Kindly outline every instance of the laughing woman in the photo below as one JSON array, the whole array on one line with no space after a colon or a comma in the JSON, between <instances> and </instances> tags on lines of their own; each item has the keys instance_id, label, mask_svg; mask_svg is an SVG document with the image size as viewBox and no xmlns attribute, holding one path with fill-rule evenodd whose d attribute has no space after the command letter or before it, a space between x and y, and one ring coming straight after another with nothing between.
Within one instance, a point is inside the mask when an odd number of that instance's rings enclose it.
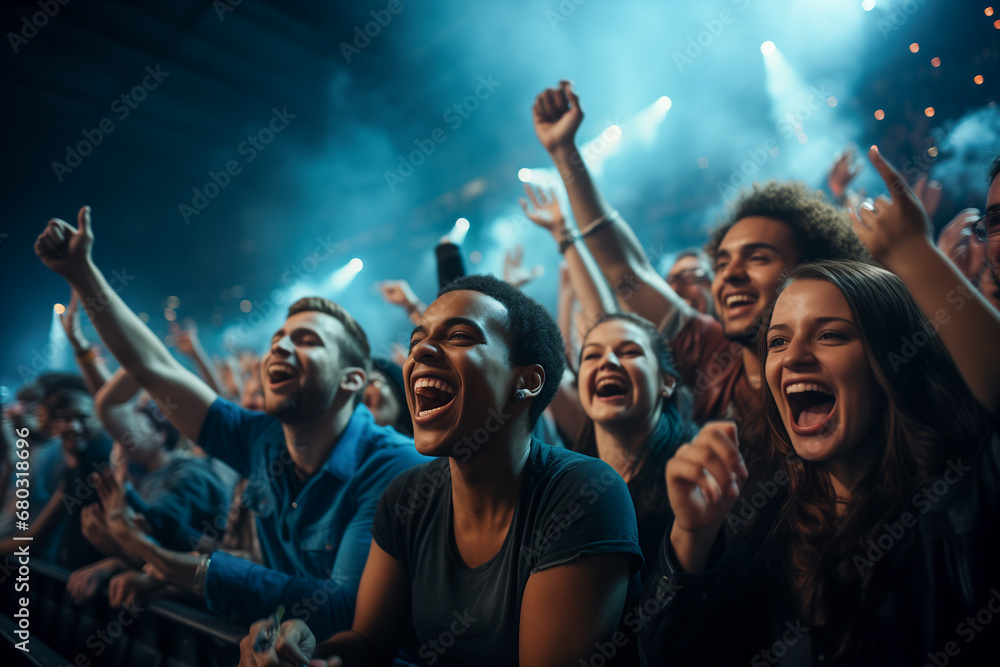
<instances>
[{"instance_id":1,"label":"laughing woman","mask_svg":"<svg viewBox=\"0 0 1000 667\"><path fill-rule=\"evenodd\" d=\"M575 381L563 382L559 392L570 395L562 403L577 403L584 415L573 414L573 421L582 425L570 449L599 458L610 465L626 480L637 516L639 541L645 562L641 573L644 580L654 566L667 522L671 517L664 478L664 465L680 445L693 437L695 429L690 417L689 393L678 388L678 374L669 345L650 322L636 315L620 312L617 296L610 289L580 233L563 215L556 194L524 185L527 197L520 202L528 218L552 234L564 255L573 292L577 295L583 322L590 328L579 332L582 339ZM628 299L628 292L622 289L619 296Z\"/></svg>"},{"instance_id":2,"label":"laughing woman","mask_svg":"<svg viewBox=\"0 0 1000 667\"><path fill-rule=\"evenodd\" d=\"M468 276L452 282L426 310L413 333L403 372L417 450L439 459L401 474L383 494L373 528L373 543L361 581L352 629L318 644L302 621L286 622L273 650L252 650L264 624L255 624L241 645L242 665L305 664L314 655L336 665L391 665L400 648L420 664L555 666L585 664L599 646L612 645L630 580L641 565L634 514L626 485L614 470L599 460L532 440L531 429L554 394L563 370L562 340L554 321L541 306L505 283L488 276Z\"/></svg>"},{"instance_id":3,"label":"laughing woman","mask_svg":"<svg viewBox=\"0 0 1000 667\"><path fill-rule=\"evenodd\" d=\"M620 313L603 316L586 335L581 348L577 386L581 405L586 417L572 450L600 458L613 467L627 483L637 517L639 543L645 560L641 574L644 581L654 565L667 523L672 516L667 496L664 473L665 464L681 444L690 440L695 431L693 423L684 416L690 411L681 408L682 398L677 386L678 373L674 367L669 346L649 322L635 315Z\"/></svg>"},{"instance_id":4,"label":"laughing woman","mask_svg":"<svg viewBox=\"0 0 1000 667\"><path fill-rule=\"evenodd\" d=\"M733 423L710 423L667 464L667 486L675 518L645 596L656 596L663 610L643 642L650 664L760 664L993 665L1000 650L1000 623L986 624L1000 609L1000 569L996 568L1000 531L1000 446L995 421L1000 402L1000 319L931 243L926 215L896 171L874 151L870 157L894 195L863 210L854 227L873 255L887 270L854 262L822 262L793 268L757 340L764 371L761 418L745 425L739 446Z\"/></svg>"}]
</instances>

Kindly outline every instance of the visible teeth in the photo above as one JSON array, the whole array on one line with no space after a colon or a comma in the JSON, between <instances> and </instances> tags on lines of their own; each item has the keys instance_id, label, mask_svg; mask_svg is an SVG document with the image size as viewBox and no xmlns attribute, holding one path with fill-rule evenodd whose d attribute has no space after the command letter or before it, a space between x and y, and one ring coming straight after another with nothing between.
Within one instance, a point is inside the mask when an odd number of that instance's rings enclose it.
<instances>
[{"instance_id":1,"label":"visible teeth","mask_svg":"<svg viewBox=\"0 0 1000 667\"><path fill-rule=\"evenodd\" d=\"M727 307L739 303L752 303L756 301L756 298L754 296L746 294L737 294L728 296L724 302Z\"/></svg>"},{"instance_id":2,"label":"visible teeth","mask_svg":"<svg viewBox=\"0 0 1000 667\"><path fill-rule=\"evenodd\" d=\"M454 394L455 390L447 383L436 378L424 377L416 380L414 384L414 389L429 387L437 389L449 394Z\"/></svg>"},{"instance_id":3,"label":"visible teeth","mask_svg":"<svg viewBox=\"0 0 1000 667\"><path fill-rule=\"evenodd\" d=\"M282 364L273 364L268 367L268 373L271 380L278 381L294 377L295 371L292 367Z\"/></svg>"},{"instance_id":4,"label":"visible teeth","mask_svg":"<svg viewBox=\"0 0 1000 667\"><path fill-rule=\"evenodd\" d=\"M832 392L818 384L801 382L802 383L796 383L789 385L786 389L786 394L804 393L802 392L812 391L830 395L832 395Z\"/></svg>"},{"instance_id":5,"label":"visible teeth","mask_svg":"<svg viewBox=\"0 0 1000 667\"><path fill-rule=\"evenodd\" d=\"M438 407L419 411L418 414L419 417L424 417L435 413L441 410L447 406L440 406Z\"/></svg>"},{"instance_id":6,"label":"visible teeth","mask_svg":"<svg viewBox=\"0 0 1000 667\"><path fill-rule=\"evenodd\" d=\"M619 387L623 387L625 384L624 382L616 378L604 378L597 383L596 388L600 389L609 384L612 384Z\"/></svg>"}]
</instances>

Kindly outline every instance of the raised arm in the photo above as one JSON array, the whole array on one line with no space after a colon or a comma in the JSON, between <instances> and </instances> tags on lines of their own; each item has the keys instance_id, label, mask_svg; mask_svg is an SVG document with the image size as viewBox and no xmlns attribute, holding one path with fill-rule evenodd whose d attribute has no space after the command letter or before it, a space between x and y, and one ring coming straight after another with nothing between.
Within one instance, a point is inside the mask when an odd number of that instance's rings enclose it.
<instances>
[{"instance_id":1,"label":"raised arm","mask_svg":"<svg viewBox=\"0 0 1000 667\"><path fill-rule=\"evenodd\" d=\"M93 242L89 206L83 206L78 213L78 229L59 219L52 219L35 243L35 252L49 268L66 278L86 307L90 319L105 345L132 377L156 399L164 413L182 434L196 441L207 411L217 396L203 381L176 361L162 343L125 304L94 263L91 254Z\"/></svg>"},{"instance_id":2,"label":"raised arm","mask_svg":"<svg viewBox=\"0 0 1000 667\"><path fill-rule=\"evenodd\" d=\"M128 374L124 368L119 368L101 388L95 396L95 407L102 424L112 439L126 444L130 433L137 432L142 425L131 403L141 388L138 383Z\"/></svg>"},{"instance_id":3,"label":"raised arm","mask_svg":"<svg viewBox=\"0 0 1000 667\"><path fill-rule=\"evenodd\" d=\"M575 357L575 350L572 329L573 314L576 298L574 293L568 268L565 263L560 266L560 272L557 302L557 322L564 341L564 353L567 363L567 368L572 369L576 368Z\"/></svg>"},{"instance_id":4,"label":"raised arm","mask_svg":"<svg viewBox=\"0 0 1000 667\"><path fill-rule=\"evenodd\" d=\"M584 327L588 329L605 314L618 312L618 303L586 244L582 242L579 232L574 224L563 216L557 199L551 190L535 190L526 183L525 188L528 200L521 199L520 203L527 217L533 222L551 233L565 258L572 289L581 308ZM581 339L588 331L577 331Z\"/></svg>"},{"instance_id":5,"label":"raised arm","mask_svg":"<svg viewBox=\"0 0 1000 667\"><path fill-rule=\"evenodd\" d=\"M534 127L542 145L548 151L564 182L574 216L580 225L584 239L605 277L616 292L627 289L627 298L620 299L622 308L658 324L678 311L684 320L695 315L695 311L678 296L655 270L630 226L606 203L593 180L575 143L575 135L583 118L583 111L570 81L561 81L560 87L545 90L536 99L533 110Z\"/></svg>"},{"instance_id":6,"label":"raised arm","mask_svg":"<svg viewBox=\"0 0 1000 667\"><path fill-rule=\"evenodd\" d=\"M419 324L420 318L426 307L415 294L406 280L390 280L379 283L379 288L385 300L391 304L397 305L403 308L412 322Z\"/></svg>"},{"instance_id":7,"label":"raised arm","mask_svg":"<svg viewBox=\"0 0 1000 667\"><path fill-rule=\"evenodd\" d=\"M75 358L91 394L96 394L111 375L103 359L97 356L97 351L82 333L79 310L80 306L80 301L75 291L73 291L70 302L66 309L59 317L62 326L69 342L74 351Z\"/></svg>"},{"instance_id":8,"label":"raised arm","mask_svg":"<svg viewBox=\"0 0 1000 667\"><path fill-rule=\"evenodd\" d=\"M202 346L197 333L197 328L193 320L187 320L187 328L183 328L176 322L172 323L170 328L173 339L178 351L190 358L195 365L202 378L215 393L221 394L222 383L214 366Z\"/></svg>"},{"instance_id":9,"label":"raised arm","mask_svg":"<svg viewBox=\"0 0 1000 667\"><path fill-rule=\"evenodd\" d=\"M960 271L933 243L928 217L917 198L897 171L873 148L868 155L889 189L891 201L882 195L872 204L862 207L859 217L851 212L854 228L874 259L901 278L927 319L938 324L938 334L974 396L995 415L1000 413L1000 312L993 308Z\"/></svg>"}]
</instances>

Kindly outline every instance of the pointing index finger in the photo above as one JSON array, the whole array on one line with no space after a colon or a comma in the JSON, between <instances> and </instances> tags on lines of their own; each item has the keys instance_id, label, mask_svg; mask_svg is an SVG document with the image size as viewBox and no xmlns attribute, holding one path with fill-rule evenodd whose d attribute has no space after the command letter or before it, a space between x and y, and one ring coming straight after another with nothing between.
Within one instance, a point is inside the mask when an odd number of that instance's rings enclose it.
<instances>
[{"instance_id":1,"label":"pointing index finger","mask_svg":"<svg viewBox=\"0 0 1000 667\"><path fill-rule=\"evenodd\" d=\"M913 194L906 182L895 168L885 160L876 147L873 146L869 151L869 157L873 165L880 175L887 186L894 200L898 197L903 196L913 199Z\"/></svg>"}]
</instances>

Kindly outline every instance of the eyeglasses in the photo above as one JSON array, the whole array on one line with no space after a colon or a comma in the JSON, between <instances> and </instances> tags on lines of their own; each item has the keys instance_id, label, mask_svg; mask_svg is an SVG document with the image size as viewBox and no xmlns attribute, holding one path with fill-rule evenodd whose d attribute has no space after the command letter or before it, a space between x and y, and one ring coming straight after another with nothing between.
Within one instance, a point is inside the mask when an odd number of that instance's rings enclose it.
<instances>
[{"instance_id":1,"label":"eyeglasses","mask_svg":"<svg viewBox=\"0 0 1000 667\"><path fill-rule=\"evenodd\" d=\"M703 281L710 281L707 271L701 268L693 268L691 269L685 269L667 277L667 283L672 286L675 285L688 285Z\"/></svg>"},{"instance_id":2,"label":"eyeglasses","mask_svg":"<svg viewBox=\"0 0 1000 667\"><path fill-rule=\"evenodd\" d=\"M978 240L983 241L1000 235L1000 211L992 211L981 217L972 225L971 230Z\"/></svg>"}]
</instances>

